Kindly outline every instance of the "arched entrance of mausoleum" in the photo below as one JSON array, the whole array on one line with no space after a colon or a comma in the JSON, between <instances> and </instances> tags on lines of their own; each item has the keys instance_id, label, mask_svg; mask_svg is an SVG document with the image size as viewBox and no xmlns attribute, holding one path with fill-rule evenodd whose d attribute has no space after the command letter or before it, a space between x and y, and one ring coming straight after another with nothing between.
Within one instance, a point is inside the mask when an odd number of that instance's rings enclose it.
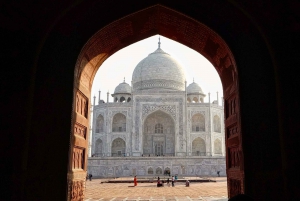
<instances>
[{"instance_id":1,"label":"arched entrance of mausoleum","mask_svg":"<svg viewBox=\"0 0 300 201\"><path fill-rule=\"evenodd\" d=\"M170 115L160 110L158 110L148 115L144 121L143 126L143 153L146 157L147 155L154 156L171 156L175 155L175 125L174 121Z\"/></svg>"},{"instance_id":2,"label":"arched entrance of mausoleum","mask_svg":"<svg viewBox=\"0 0 300 201\"><path fill-rule=\"evenodd\" d=\"M90 118L88 104L90 101L92 83L97 70L108 57L117 51L126 46L155 34L159 34L174 40L187 46L198 52L207 58L215 67L220 76L223 86L224 91L225 113L226 152L228 153L226 156L229 198L244 191L243 149L241 144L239 98L238 83L238 74L234 58L229 48L224 40L212 30L203 24L185 15L160 5L156 5L120 19L105 27L92 36L82 49L78 57L75 68L75 72L72 127L72 142L70 148L69 158L68 189L68 200L77 200L84 195L84 185L87 167L87 155L89 118ZM83 153L79 159L75 157L73 153ZM82 163L78 166L72 165L78 160ZM140 134L136 132L131 135L136 137ZM157 125L157 129L162 130L161 125ZM230 155L234 155L239 157L227 157ZM73 198L72 195L79 195ZM233 167L229 164L235 164Z\"/></svg>"}]
</instances>

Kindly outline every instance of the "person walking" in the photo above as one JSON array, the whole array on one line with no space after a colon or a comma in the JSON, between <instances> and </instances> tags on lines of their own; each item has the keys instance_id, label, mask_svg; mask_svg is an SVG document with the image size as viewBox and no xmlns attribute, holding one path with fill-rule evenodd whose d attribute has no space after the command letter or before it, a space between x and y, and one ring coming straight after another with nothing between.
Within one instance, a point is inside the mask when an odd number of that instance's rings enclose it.
<instances>
[{"instance_id":1,"label":"person walking","mask_svg":"<svg viewBox=\"0 0 300 201\"><path fill-rule=\"evenodd\" d=\"M175 181L174 176L172 176L172 181L171 179L172 185L173 188L174 186L174 179Z\"/></svg>"},{"instance_id":2,"label":"person walking","mask_svg":"<svg viewBox=\"0 0 300 201\"><path fill-rule=\"evenodd\" d=\"M137 179L135 175L134 178L134 186L137 186Z\"/></svg>"},{"instance_id":3,"label":"person walking","mask_svg":"<svg viewBox=\"0 0 300 201\"><path fill-rule=\"evenodd\" d=\"M89 174L89 180L92 181L92 174Z\"/></svg>"},{"instance_id":4,"label":"person walking","mask_svg":"<svg viewBox=\"0 0 300 201\"><path fill-rule=\"evenodd\" d=\"M170 181L168 177L167 182L167 186L170 187Z\"/></svg>"},{"instance_id":5,"label":"person walking","mask_svg":"<svg viewBox=\"0 0 300 201\"><path fill-rule=\"evenodd\" d=\"M220 171L217 171L218 177L220 177Z\"/></svg>"},{"instance_id":6,"label":"person walking","mask_svg":"<svg viewBox=\"0 0 300 201\"><path fill-rule=\"evenodd\" d=\"M162 184L162 180L161 182L160 177L158 177L157 182L157 187L162 187L163 185Z\"/></svg>"}]
</instances>

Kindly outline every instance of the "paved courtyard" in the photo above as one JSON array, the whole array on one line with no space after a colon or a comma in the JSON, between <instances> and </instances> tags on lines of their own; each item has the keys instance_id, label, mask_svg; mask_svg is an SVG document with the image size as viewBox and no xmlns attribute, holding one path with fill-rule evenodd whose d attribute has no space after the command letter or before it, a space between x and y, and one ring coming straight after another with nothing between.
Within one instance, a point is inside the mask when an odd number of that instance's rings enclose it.
<instances>
[{"instance_id":1,"label":"paved courtyard","mask_svg":"<svg viewBox=\"0 0 300 201\"><path fill-rule=\"evenodd\" d=\"M185 182L179 182L175 184L175 187L168 187L168 186L157 188L155 183L138 183L139 186L133 187L133 183L100 183L104 180L96 179L86 182L86 186L85 201L99 201L97 200L106 201L110 200L117 201L125 200L130 201L180 201L209 201L216 200L223 201L227 200L227 177L218 177L216 178L210 178L216 180L216 182L205 182L201 183L199 182L191 183L190 187L185 187Z\"/></svg>"}]
</instances>

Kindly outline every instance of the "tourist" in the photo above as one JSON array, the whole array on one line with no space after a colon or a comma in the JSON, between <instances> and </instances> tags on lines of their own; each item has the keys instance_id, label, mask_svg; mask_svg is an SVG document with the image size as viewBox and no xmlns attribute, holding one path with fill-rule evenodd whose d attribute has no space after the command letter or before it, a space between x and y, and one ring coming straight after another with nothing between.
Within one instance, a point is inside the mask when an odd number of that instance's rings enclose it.
<instances>
[{"instance_id":1,"label":"tourist","mask_svg":"<svg viewBox=\"0 0 300 201\"><path fill-rule=\"evenodd\" d=\"M89 174L89 180L92 181L92 174Z\"/></svg>"},{"instance_id":2,"label":"tourist","mask_svg":"<svg viewBox=\"0 0 300 201\"><path fill-rule=\"evenodd\" d=\"M134 186L137 186L137 179L135 175L134 178Z\"/></svg>"},{"instance_id":3,"label":"tourist","mask_svg":"<svg viewBox=\"0 0 300 201\"><path fill-rule=\"evenodd\" d=\"M172 187L174 187L174 176L172 176Z\"/></svg>"},{"instance_id":4,"label":"tourist","mask_svg":"<svg viewBox=\"0 0 300 201\"><path fill-rule=\"evenodd\" d=\"M218 177L220 177L220 171L217 171Z\"/></svg>"},{"instance_id":5,"label":"tourist","mask_svg":"<svg viewBox=\"0 0 300 201\"><path fill-rule=\"evenodd\" d=\"M158 177L157 183L157 187L162 187L163 185L162 180L161 182L160 177Z\"/></svg>"},{"instance_id":6,"label":"tourist","mask_svg":"<svg viewBox=\"0 0 300 201\"><path fill-rule=\"evenodd\" d=\"M189 180L186 180L186 187L189 187L190 183Z\"/></svg>"},{"instance_id":7,"label":"tourist","mask_svg":"<svg viewBox=\"0 0 300 201\"><path fill-rule=\"evenodd\" d=\"M168 177L167 182L167 186L170 187L170 183L168 182L170 182Z\"/></svg>"}]
</instances>

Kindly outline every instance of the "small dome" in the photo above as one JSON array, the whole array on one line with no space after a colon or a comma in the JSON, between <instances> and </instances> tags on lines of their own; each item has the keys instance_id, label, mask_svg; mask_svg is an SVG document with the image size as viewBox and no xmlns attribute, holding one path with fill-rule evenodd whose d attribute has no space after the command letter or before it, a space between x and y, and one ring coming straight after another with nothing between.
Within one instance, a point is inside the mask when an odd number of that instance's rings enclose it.
<instances>
[{"instance_id":1,"label":"small dome","mask_svg":"<svg viewBox=\"0 0 300 201\"><path fill-rule=\"evenodd\" d=\"M122 93L131 94L131 86L124 81L124 82L119 84L115 89L114 94L118 94Z\"/></svg>"},{"instance_id":2,"label":"small dome","mask_svg":"<svg viewBox=\"0 0 300 201\"><path fill-rule=\"evenodd\" d=\"M191 94L196 93L204 94L201 88L197 83L194 82L190 84L187 88L187 94Z\"/></svg>"}]
</instances>

